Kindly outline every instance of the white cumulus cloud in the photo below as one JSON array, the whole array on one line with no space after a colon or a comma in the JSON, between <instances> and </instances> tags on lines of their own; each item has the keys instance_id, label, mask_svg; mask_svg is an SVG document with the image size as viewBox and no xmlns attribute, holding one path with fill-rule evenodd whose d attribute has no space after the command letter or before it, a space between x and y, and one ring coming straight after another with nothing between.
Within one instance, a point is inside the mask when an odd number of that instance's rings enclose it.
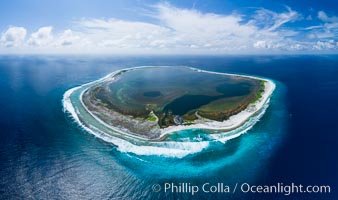
<instances>
[{"instance_id":1,"label":"white cumulus cloud","mask_svg":"<svg viewBox=\"0 0 338 200\"><path fill-rule=\"evenodd\" d=\"M69 29L66 30L59 35L59 36L56 40L55 45L58 46L69 46L73 45L78 41L80 40L80 36L77 35L73 33L73 31Z\"/></svg>"},{"instance_id":2,"label":"white cumulus cloud","mask_svg":"<svg viewBox=\"0 0 338 200\"><path fill-rule=\"evenodd\" d=\"M13 26L14 27L9 27L2 35L0 40L3 45L7 47L16 47L22 44L26 36L27 32L25 28L21 27L17 27Z\"/></svg>"},{"instance_id":3,"label":"white cumulus cloud","mask_svg":"<svg viewBox=\"0 0 338 200\"><path fill-rule=\"evenodd\" d=\"M45 46L49 44L53 41L52 29L54 29L50 26L45 27L39 28L37 32L32 33L28 41L28 44L34 46Z\"/></svg>"},{"instance_id":4,"label":"white cumulus cloud","mask_svg":"<svg viewBox=\"0 0 338 200\"><path fill-rule=\"evenodd\" d=\"M317 43L315 43L313 47L315 48L313 49L320 50L327 50L336 49L337 47L336 42L333 40L329 40L327 41L317 41Z\"/></svg>"}]
</instances>

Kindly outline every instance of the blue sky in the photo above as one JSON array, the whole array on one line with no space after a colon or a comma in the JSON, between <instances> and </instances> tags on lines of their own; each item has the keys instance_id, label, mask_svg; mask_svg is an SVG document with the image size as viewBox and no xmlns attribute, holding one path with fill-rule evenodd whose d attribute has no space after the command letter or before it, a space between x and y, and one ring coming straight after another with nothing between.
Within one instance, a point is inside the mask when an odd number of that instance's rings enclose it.
<instances>
[{"instance_id":1,"label":"blue sky","mask_svg":"<svg viewBox=\"0 0 338 200\"><path fill-rule=\"evenodd\" d=\"M39 0L1 0L0 5L0 53L4 54L19 53L43 53L116 54L253 54L280 53L338 53L338 4L332 1L271 1L261 0L251 1L245 0L229 1L223 0L215 1L191 0L179 1L130 0L74 0L70 1L64 0L45 1Z\"/></svg>"}]
</instances>

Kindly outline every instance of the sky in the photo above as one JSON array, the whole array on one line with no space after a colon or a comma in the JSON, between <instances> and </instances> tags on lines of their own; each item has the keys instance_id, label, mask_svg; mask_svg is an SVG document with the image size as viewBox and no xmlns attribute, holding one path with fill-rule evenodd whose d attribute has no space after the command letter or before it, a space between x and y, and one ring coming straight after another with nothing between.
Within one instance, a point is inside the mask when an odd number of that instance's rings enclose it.
<instances>
[{"instance_id":1,"label":"sky","mask_svg":"<svg viewBox=\"0 0 338 200\"><path fill-rule=\"evenodd\" d=\"M143 0L44 0L1 0L0 5L0 54L175 54L284 54L303 54L338 53L338 3L334 1L316 0L303 1L279 0L235 0L187 0L165 1Z\"/></svg>"}]
</instances>

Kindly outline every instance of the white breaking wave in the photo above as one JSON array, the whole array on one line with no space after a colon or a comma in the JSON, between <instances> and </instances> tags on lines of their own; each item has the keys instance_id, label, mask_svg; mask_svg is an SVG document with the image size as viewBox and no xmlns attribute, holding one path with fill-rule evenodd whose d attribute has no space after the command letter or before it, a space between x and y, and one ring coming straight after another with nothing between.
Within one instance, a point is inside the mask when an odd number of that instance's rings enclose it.
<instances>
[{"instance_id":1,"label":"white breaking wave","mask_svg":"<svg viewBox=\"0 0 338 200\"><path fill-rule=\"evenodd\" d=\"M77 113L70 100L70 95L76 90L80 89L82 87L80 86L76 87L75 87L71 89L67 90L63 96L63 101L62 99L63 106L63 110L64 112L68 111L75 120L76 122L80 123L80 121L78 115L75 113Z\"/></svg>"},{"instance_id":2,"label":"white breaking wave","mask_svg":"<svg viewBox=\"0 0 338 200\"><path fill-rule=\"evenodd\" d=\"M158 146L135 145L123 139L118 138L105 133L96 128L91 126L89 127L85 126L80 120L78 114L72 104L70 99L70 95L76 90L82 87L77 87L66 91L63 97L63 103L64 111L69 113L71 116L83 129L97 137L105 141L113 144L117 146L117 150L122 152L133 153L139 155L155 155L169 157L174 157L181 158L191 154L199 152L206 148L209 144L209 141L199 142L165 142L157 143Z\"/></svg>"},{"instance_id":3,"label":"white breaking wave","mask_svg":"<svg viewBox=\"0 0 338 200\"><path fill-rule=\"evenodd\" d=\"M232 130L232 131L224 133L218 134L211 134L210 136L214 139L220 142L224 143L229 140L236 138L243 134L247 133L247 131L251 129L260 119L264 114L265 113L268 106L268 101L267 104L263 107L261 112L256 116L251 118L244 130L239 130L240 128Z\"/></svg>"},{"instance_id":4,"label":"white breaking wave","mask_svg":"<svg viewBox=\"0 0 338 200\"><path fill-rule=\"evenodd\" d=\"M266 100L265 104L260 112L256 115L251 117L243 126L228 132L216 134L210 134L211 141L203 141L193 142L189 141L179 142L172 141L152 142L142 142L145 144L134 144L128 141L111 135L102 131L95 127L91 125L87 126L83 123L81 121L79 117L79 113L72 103L70 97L73 92L80 89L85 86L104 80L108 78L112 75L118 72L114 72L102 78L93 82L89 83L67 90L64 94L62 102L64 108L64 112L68 112L70 115L83 129L97 137L107 142L114 144L120 152L131 153L139 155L148 155L146 156L154 155L168 157L172 157L181 158L186 156L192 154L200 152L208 147L210 143L215 141L224 143L229 140L236 138L245 133L254 126L254 125L264 114L269 104L269 100ZM274 84L273 87L272 92L274 88Z\"/></svg>"}]
</instances>

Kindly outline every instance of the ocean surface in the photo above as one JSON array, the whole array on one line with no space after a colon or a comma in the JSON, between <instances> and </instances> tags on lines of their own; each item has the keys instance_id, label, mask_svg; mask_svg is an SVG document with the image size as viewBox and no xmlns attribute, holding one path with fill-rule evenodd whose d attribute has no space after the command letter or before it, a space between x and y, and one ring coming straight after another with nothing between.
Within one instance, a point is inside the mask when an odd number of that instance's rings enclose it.
<instances>
[{"instance_id":1,"label":"ocean surface","mask_svg":"<svg viewBox=\"0 0 338 200\"><path fill-rule=\"evenodd\" d=\"M30 56L0 56L0 199L183 199L282 199L286 198L307 199L338 199L338 56L333 55L279 56L148 56L137 57L117 56ZM180 158L155 155L139 155L126 152L121 148L100 139L82 129L63 108L62 99L65 92L69 89L98 79L118 69L145 65L156 66L167 65L171 66L184 65L211 71L244 74L264 77L273 80L277 86L264 116L249 130L242 135L224 143L216 142L199 152ZM165 192L163 187L166 182L176 184L187 183L201 187L204 183L229 185L231 189L244 183L255 185L273 185L280 183L287 185L292 183L306 185L330 185L331 194L272 194L242 193L238 187L235 193L216 192L208 193L200 191L192 196L190 192ZM195 129L195 133L179 132L188 135L194 134L199 135L199 131ZM159 192L156 184L162 187Z\"/></svg>"}]
</instances>

